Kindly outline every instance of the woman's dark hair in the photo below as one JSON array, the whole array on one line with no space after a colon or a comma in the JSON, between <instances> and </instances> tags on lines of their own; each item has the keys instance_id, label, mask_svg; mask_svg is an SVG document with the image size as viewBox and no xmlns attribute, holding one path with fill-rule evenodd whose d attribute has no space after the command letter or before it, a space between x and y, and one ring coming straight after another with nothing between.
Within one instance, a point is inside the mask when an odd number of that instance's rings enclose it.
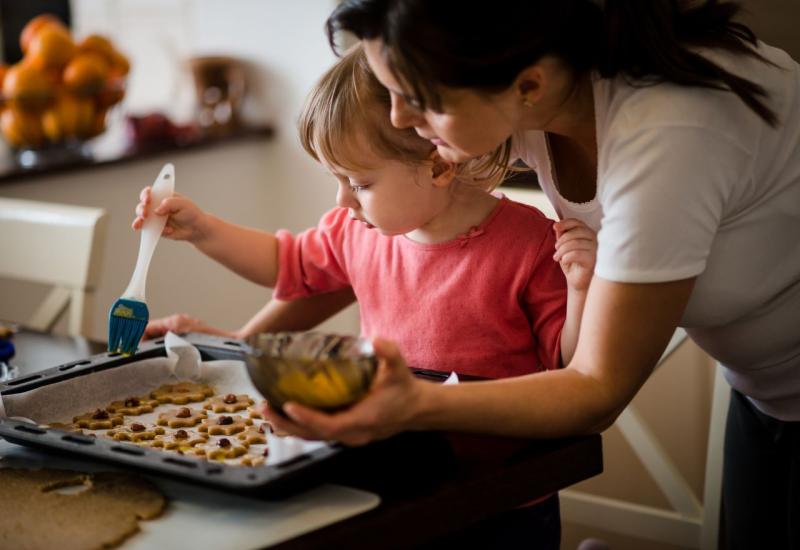
<instances>
[{"instance_id":1,"label":"woman's dark hair","mask_svg":"<svg viewBox=\"0 0 800 550\"><path fill-rule=\"evenodd\" d=\"M717 49L765 60L756 50L756 35L745 25L733 20L741 8L736 2L713 0L496 0L490 2L448 2L441 0L344 0L327 20L328 37L333 49L338 31L349 31L361 39L381 39L386 46L389 64L399 81L423 104L435 109L442 108L436 86L479 89L489 92L507 89L523 69L548 54L561 58L577 72L595 70L603 77L625 76L632 84L642 86L663 82L732 91L769 125L777 125L777 116L764 102L767 96L763 86L731 73L696 52L698 48Z\"/></svg>"}]
</instances>

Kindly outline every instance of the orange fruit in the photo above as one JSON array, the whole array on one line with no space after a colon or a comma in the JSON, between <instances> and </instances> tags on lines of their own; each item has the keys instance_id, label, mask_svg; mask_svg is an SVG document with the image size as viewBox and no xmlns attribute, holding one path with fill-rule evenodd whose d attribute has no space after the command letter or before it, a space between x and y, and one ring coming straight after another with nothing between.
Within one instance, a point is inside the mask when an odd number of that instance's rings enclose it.
<instances>
[{"instance_id":1,"label":"orange fruit","mask_svg":"<svg viewBox=\"0 0 800 550\"><path fill-rule=\"evenodd\" d=\"M79 42L77 47L79 52L83 53L88 52L96 53L102 56L111 64L114 48L110 40L104 36L96 34L87 35L82 41Z\"/></svg>"},{"instance_id":2,"label":"orange fruit","mask_svg":"<svg viewBox=\"0 0 800 550\"><path fill-rule=\"evenodd\" d=\"M99 108L107 108L121 101L124 97L125 92L124 81L120 78L112 78L105 82L103 89L98 94L96 97L96 102Z\"/></svg>"},{"instance_id":3,"label":"orange fruit","mask_svg":"<svg viewBox=\"0 0 800 550\"><path fill-rule=\"evenodd\" d=\"M73 56L76 48L68 30L62 27L54 25L48 25L35 34L31 40L25 56L27 62L41 70L63 68Z\"/></svg>"},{"instance_id":4,"label":"orange fruit","mask_svg":"<svg viewBox=\"0 0 800 550\"><path fill-rule=\"evenodd\" d=\"M84 95L92 95L97 93L103 88L109 73L109 66L107 61L101 56L95 53L88 52L79 54L72 59L66 67L63 74L63 81L66 87L71 91L77 94Z\"/></svg>"},{"instance_id":5,"label":"orange fruit","mask_svg":"<svg viewBox=\"0 0 800 550\"><path fill-rule=\"evenodd\" d=\"M44 28L52 25L66 30L66 28L62 22L55 16L51 14L42 14L35 17L28 22L22 30L20 36L20 46L23 53L27 53L30 43L35 35Z\"/></svg>"},{"instance_id":6,"label":"orange fruit","mask_svg":"<svg viewBox=\"0 0 800 550\"><path fill-rule=\"evenodd\" d=\"M77 98L77 116L76 135L80 138L90 137L94 129L95 121L95 115L97 111L94 104L90 98Z\"/></svg>"},{"instance_id":7,"label":"orange fruit","mask_svg":"<svg viewBox=\"0 0 800 550\"><path fill-rule=\"evenodd\" d=\"M84 137L89 138L95 137L103 133L106 127L105 123L106 121L107 109L97 109L94 114L91 125L87 134L84 135Z\"/></svg>"},{"instance_id":8,"label":"orange fruit","mask_svg":"<svg viewBox=\"0 0 800 550\"><path fill-rule=\"evenodd\" d=\"M35 114L30 113L13 108L7 108L0 115L0 128L6 138L13 147L18 148L29 147L34 148L41 147L44 142L44 136L39 116Z\"/></svg>"},{"instance_id":9,"label":"orange fruit","mask_svg":"<svg viewBox=\"0 0 800 550\"><path fill-rule=\"evenodd\" d=\"M3 80L2 92L7 100L20 109L28 111L39 111L47 107L53 96L53 87L51 82L44 73L25 63L18 63L8 69Z\"/></svg>"},{"instance_id":10,"label":"orange fruit","mask_svg":"<svg viewBox=\"0 0 800 550\"><path fill-rule=\"evenodd\" d=\"M90 100L83 98L77 98L69 94L61 93L57 98L53 106L42 114L42 125L45 136L52 142L57 142L76 137L82 132L87 132L93 121L94 110Z\"/></svg>"},{"instance_id":11,"label":"orange fruit","mask_svg":"<svg viewBox=\"0 0 800 550\"><path fill-rule=\"evenodd\" d=\"M130 64L128 58L123 54L116 50L113 50L111 58L111 70L114 75L122 77L128 74L130 70Z\"/></svg>"}]
</instances>

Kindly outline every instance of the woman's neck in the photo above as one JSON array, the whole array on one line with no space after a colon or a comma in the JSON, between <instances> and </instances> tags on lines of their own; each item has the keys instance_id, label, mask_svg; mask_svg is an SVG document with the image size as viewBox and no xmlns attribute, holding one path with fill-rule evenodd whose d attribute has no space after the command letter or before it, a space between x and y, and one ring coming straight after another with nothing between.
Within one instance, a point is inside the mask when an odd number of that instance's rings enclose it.
<instances>
[{"instance_id":1,"label":"woman's neck","mask_svg":"<svg viewBox=\"0 0 800 550\"><path fill-rule=\"evenodd\" d=\"M499 202L496 197L471 183L455 181L451 185L448 193L438 214L422 227L408 233L404 235L413 241L425 244L434 244L450 241L469 232L474 227L479 226L491 213Z\"/></svg>"},{"instance_id":2,"label":"woman's neck","mask_svg":"<svg viewBox=\"0 0 800 550\"><path fill-rule=\"evenodd\" d=\"M578 77L567 93L553 99L553 104L548 107L552 110L553 115L539 122L539 130L564 137L576 144L588 158L596 159L597 154L596 127L594 104L594 94L591 74L587 73Z\"/></svg>"}]
</instances>

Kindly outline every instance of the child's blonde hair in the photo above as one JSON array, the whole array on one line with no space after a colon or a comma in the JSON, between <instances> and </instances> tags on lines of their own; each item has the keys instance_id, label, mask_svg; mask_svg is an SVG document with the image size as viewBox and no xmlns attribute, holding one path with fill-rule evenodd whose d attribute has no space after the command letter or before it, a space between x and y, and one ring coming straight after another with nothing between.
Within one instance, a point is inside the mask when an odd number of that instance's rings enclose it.
<instances>
[{"instance_id":1,"label":"child's blonde hair","mask_svg":"<svg viewBox=\"0 0 800 550\"><path fill-rule=\"evenodd\" d=\"M435 147L430 141L418 136L413 128L399 129L391 125L390 119L391 101L389 92L375 77L369 67L362 46L358 44L345 53L339 61L325 73L307 99L299 121L300 140L305 150L318 161L324 160L342 168L353 170L374 168L359 162L358 143L369 145L377 157L416 164L428 160ZM497 186L505 176L509 158L509 145L505 144L492 153L458 166L459 179L473 181L489 191Z\"/></svg>"}]
</instances>

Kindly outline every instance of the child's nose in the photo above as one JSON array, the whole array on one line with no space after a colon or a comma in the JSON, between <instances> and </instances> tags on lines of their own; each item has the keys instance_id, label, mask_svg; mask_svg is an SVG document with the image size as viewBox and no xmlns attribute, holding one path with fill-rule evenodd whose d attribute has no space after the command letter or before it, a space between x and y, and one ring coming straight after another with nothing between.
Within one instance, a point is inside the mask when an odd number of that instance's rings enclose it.
<instances>
[{"instance_id":1,"label":"child's nose","mask_svg":"<svg viewBox=\"0 0 800 550\"><path fill-rule=\"evenodd\" d=\"M337 206L344 208L349 208L356 209L360 207L360 205L352 192L349 187L344 185L340 185L337 190L336 201Z\"/></svg>"}]
</instances>

